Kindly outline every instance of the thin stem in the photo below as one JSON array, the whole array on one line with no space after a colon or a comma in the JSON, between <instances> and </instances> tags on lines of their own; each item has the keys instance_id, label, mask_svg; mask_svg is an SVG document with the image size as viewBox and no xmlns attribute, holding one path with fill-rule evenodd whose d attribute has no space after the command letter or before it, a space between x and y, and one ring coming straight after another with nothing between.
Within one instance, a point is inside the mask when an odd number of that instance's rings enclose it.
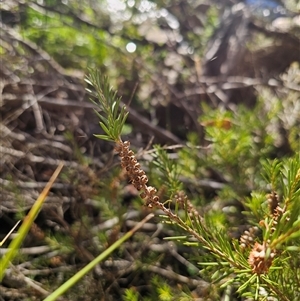
<instances>
[{"instance_id":1,"label":"thin stem","mask_svg":"<svg viewBox=\"0 0 300 301\"><path fill-rule=\"evenodd\" d=\"M103 252L82 269L78 272L61 286L43 301L53 301L55 300L80 280L88 273L98 264L111 254L114 251L119 247L127 240L138 230L147 222L154 217L154 213L150 213L132 229Z\"/></svg>"}]
</instances>

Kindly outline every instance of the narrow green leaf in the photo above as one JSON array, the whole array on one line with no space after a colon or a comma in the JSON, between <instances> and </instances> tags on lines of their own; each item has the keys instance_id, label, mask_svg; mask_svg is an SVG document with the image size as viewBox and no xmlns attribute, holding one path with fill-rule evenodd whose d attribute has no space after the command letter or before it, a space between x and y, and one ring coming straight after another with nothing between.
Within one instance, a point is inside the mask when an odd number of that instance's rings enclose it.
<instances>
[{"instance_id":1,"label":"narrow green leaf","mask_svg":"<svg viewBox=\"0 0 300 301\"><path fill-rule=\"evenodd\" d=\"M221 272L219 269L215 271L210 278L213 280L215 280L219 278L220 276L220 272Z\"/></svg>"},{"instance_id":2,"label":"narrow green leaf","mask_svg":"<svg viewBox=\"0 0 300 301\"><path fill-rule=\"evenodd\" d=\"M116 117L118 109L116 109L116 102L113 102L111 106L111 110L112 118L115 119L116 119Z\"/></svg>"},{"instance_id":3,"label":"narrow green leaf","mask_svg":"<svg viewBox=\"0 0 300 301\"><path fill-rule=\"evenodd\" d=\"M254 273L245 283L238 288L237 292L240 292L247 288L248 286L249 285L254 282L257 277L256 273L255 275Z\"/></svg>"},{"instance_id":4,"label":"narrow green leaf","mask_svg":"<svg viewBox=\"0 0 300 301\"><path fill-rule=\"evenodd\" d=\"M129 112L125 112L125 107L122 108L123 109L124 108L124 114L121 121L122 127L124 125L127 119Z\"/></svg>"},{"instance_id":5,"label":"narrow green leaf","mask_svg":"<svg viewBox=\"0 0 300 301\"><path fill-rule=\"evenodd\" d=\"M188 236L184 235L185 236L176 236L168 237L164 237L163 240L184 240L188 239Z\"/></svg>"},{"instance_id":6,"label":"narrow green leaf","mask_svg":"<svg viewBox=\"0 0 300 301\"><path fill-rule=\"evenodd\" d=\"M115 109L114 109L113 113L115 116L115 118L118 114L117 113L121 112L122 107L121 104L121 97L116 97L115 102L114 100L115 105Z\"/></svg>"},{"instance_id":7,"label":"narrow green leaf","mask_svg":"<svg viewBox=\"0 0 300 301\"><path fill-rule=\"evenodd\" d=\"M98 114L100 115L98 115L100 120L108 127L110 127L110 123L112 123L102 115Z\"/></svg>"},{"instance_id":8,"label":"narrow green leaf","mask_svg":"<svg viewBox=\"0 0 300 301\"><path fill-rule=\"evenodd\" d=\"M285 248L287 249L285 250L292 251L300 252L300 246L289 246Z\"/></svg>"},{"instance_id":9,"label":"narrow green leaf","mask_svg":"<svg viewBox=\"0 0 300 301\"><path fill-rule=\"evenodd\" d=\"M113 128L113 134L115 137L119 137L121 133L121 129L122 129L120 125L121 124L115 124Z\"/></svg>"},{"instance_id":10,"label":"narrow green leaf","mask_svg":"<svg viewBox=\"0 0 300 301\"><path fill-rule=\"evenodd\" d=\"M114 141L114 139L112 139L108 136L106 135L102 135L94 134L95 137L103 140L110 141Z\"/></svg>"},{"instance_id":11,"label":"narrow green leaf","mask_svg":"<svg viewBox=\"0 0 300 301\"><path fill-rule=\"evenodd\" d=\"M119 109L120 102L120 98L117 98L113 103L111 109L112 110L112 114L115 120L117 117L117 116Z\"/></svg>"},{"instance_id":12,"label":"narrow green leaf","mask_svg":"<svg viewBox=\"0 0 300 301\"><path fill-rule=\"evenodd\" d=\"M94 110L95 114L97 115L100 120L102 117L102 116L95 108Z\"/></svg>"},{"instance_id":13,"label":"narrow green leaf","mask_svg":"<svg viewBox=\"0 0 300 301\"><path fill-rule=\"evenodd\" d=\"M101 127L110 138L111 136L111 135L110 131L103 122L99 122L99 123Z\"/></svg>"}]
</instances>

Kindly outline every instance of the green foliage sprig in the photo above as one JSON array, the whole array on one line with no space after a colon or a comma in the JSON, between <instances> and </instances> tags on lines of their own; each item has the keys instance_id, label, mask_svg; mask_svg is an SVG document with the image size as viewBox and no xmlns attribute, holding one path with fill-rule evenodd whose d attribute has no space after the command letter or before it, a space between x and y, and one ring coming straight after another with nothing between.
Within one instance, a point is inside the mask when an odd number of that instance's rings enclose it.
<instances>
[{"instance_id":1,"label":"green foliage sprig","mask_svg":"<svg viewBox=\"0 0 300 301\"><path fill-rule=\"evenodd\" d=\"M170 159L166 151L160 146L155 144L154 149L155 151L153 155L154 159L153 163L161 172L163 179L164 183L168 186L169 192L172 195L181 190L182 188L182 183L179 179L180 172L179 167L176 163L175 160L170 160Z\"/></svg>"},{"instance_id":2,"label":"green foliage sprig","mask_svg":"<svg viewBox=\"0 0 300 301\"><path fill-rule=\"evenodd\" d=\"M87 89L87 91L94 95L98 101L91 99L91 100L104 114L100 114L96 109L95 111L100 120L99 124L103 130L107 135L94 135L98 138L105 140L112 141L116 142L121 140L121 135L122 129L128 116L128 112L126 112L126 108L127 107L123 106L120 111L120 106L121 98L117 96L117 92L112 89L106 76L100 76L99 71L91 71L89 76L84 80L96 90L94 91Z\"/></svg>"},{"instance_id":3,"label":"green foliage sprig","mask_svg":"<svg viewBox=\"0 0 300 301\"><path fill-rule=\"evenodd\" d=\"M121 159L121 165L125 170L131 182L137 189L146 206L162 210L164 214L162 218L170 224L176 225L188 233L186 237L181 236L181 240L185 245L197 246L204 251L203 261L199 262L203 272L208 271L211 279L229 292L233 287L242 296L256 300L267 300L265 296L271 296L284 301L298 300L300 293L298 289L300 285L298 276L293 280L289 279L290 269L296 266L292 253L300 250L299 238L300 234L300 161L298 157L287 162L269 161L264 163L265 171L264 177L267 187L271 187L271 193L266 195L266 191L253 193L251 198L248 198L245 205L250 209L247 216L252 219L254 226L245 231L239 240L230 238L224 229L218 229L206 216L202 217L182 190L182 184L179 180L179 170L175 161L171 161L167 153L163 148L156 146L155 164L162 176L162 185L167 186L170 197L164 203L160 200L162 196L157 194L157 189L147 185L148 178L142 169L130 147L130 141L121 141L121 132L128 114L124 106L119 110L120 101L109 85L107 77L99 78L100 74L93 71L86 81L94 87L99 102L94 102L101 111L98 115L100 119L100 125L107 135L96 135L96 137L117 143L115 148ZM230 126L223 129L223 134L227 136L228 141L234 141L236 155L240 152L245 154L247 147L240 148L238 135L233 128L228 131L232 124L230 121ZM250 132L245 130L241 133L247 141L246 145L250 145ZM173 206L165 207L165 203L173 203L175 209L172 211ZM221 143L215 146L223 151L224 145ZM175 236L167 239L179 240L179 236ZM258 162L255 158L247 167L251 167L251 163ZM184 217L180 212L180 208L184 209ZM195 239L192 241L188 240L191 235ZM299 266L294 274L299 272ZM263 289L267 293L260 293ZM230 159L234 162L234 157ZM236 168L234 164L230 166Z\"/></svg>"}]
</instances>

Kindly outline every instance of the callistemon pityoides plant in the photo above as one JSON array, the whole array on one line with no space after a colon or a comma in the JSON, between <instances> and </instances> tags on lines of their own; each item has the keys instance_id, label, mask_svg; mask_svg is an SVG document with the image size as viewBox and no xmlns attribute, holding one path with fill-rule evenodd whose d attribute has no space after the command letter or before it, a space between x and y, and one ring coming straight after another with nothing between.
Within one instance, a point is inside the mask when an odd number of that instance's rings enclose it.
<instances>
[{"instance_id":1,"label":"callistemon pityoides plant","mask_svg":"<svg viewBox=\"0 0 300 301\"><path fill-rule=\"evenodd\" d=\"M148 185L148 177L138 161L134 151L130 149L130 142L121 140L121 133L127 117L128 113L114 91L110 88L108 79L93 71L86 81L93 87L94 91L89 90L99 100L94 102L97 108L96 113L100 120L100 125L105 134L96 135L100 139L114 142L116 151L120 158L122 167L128 177L130 182L137 190L145 205L149 208L160 209L161 218L169 224L173 224L184 230L189 235L169 237L174 240L180 239L187 245L193 245L204 250L203 254L210 256L211 262L206 260L198 264L216 271L213 275L219 279L223 287L238 286L237 292L248 294L247 289L255 292L253 296L257 299L263 286L280 300L289 301L293 299L286 297L285 290L290 284L284 287L285 281L283 272L274 280L279 269L286 270L285 264L292 258L287 251L299 251L298 246L289 245L289 250L284 248L294 239L299 237L300 229L299 210L299 203L297 198L300 194L300 165L298 161L292 162L287 165L286 171L277 163L272 164L268 163L270 178L266 181L272 184L272 188L277 186L277 178L282 180L284 196L281 201L275 189L265 200L267 210L263 211L263 203L258 206L255 198L249 200L249 209L254 208L259 221L243 233L239 242L229 237L226 232L226 228L218 227L210 219L209 215L202 217L184 192L177 167L180 165L169 160L169 153L162 148L156 146L153 155L153 162L158 169L158 174L162 181L159 192L153 187ZM298 277L295 276L293 286L289 291L293 293L298 285ZM169 198L162 193L165 187L168 192ZM291 269L287 273L299 274ZM299 300L297 295L293 300ZM285 260L280 260L281 255Z\"/></svg>"}]
</instances>

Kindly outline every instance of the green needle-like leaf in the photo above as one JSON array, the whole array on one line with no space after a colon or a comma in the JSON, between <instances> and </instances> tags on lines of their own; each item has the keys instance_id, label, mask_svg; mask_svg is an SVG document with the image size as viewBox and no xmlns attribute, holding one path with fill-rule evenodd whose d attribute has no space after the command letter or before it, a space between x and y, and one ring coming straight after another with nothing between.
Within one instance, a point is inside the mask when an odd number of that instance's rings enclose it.
<instances>
[{"instance_id":1,"label":"green needle-like leaf","mask_svg":"<svg viewBox=\"0 0 300 301\"><path fill-rule=\"evenodd\" d=\"M95 111L100 120L101 127L107 135L97 135L96 137L107 140L115 141L119 140L128 114L125 107L120 108L121 98L117 96L117 92L110 87L108 78L105 76L101 76L99 72L95 71L91 71L89 76L84 80L95 89L97 97L97 101L91 100L101 111L95 110ZM88 88L89 94L91 90Z\"/></svg>"},{"instance_id":2,"label":"green needle-like leaf","mask_svg":"<svg viewBox=\"0 0 300 301\"><path fill-rule=\"evenodd\" d=\"M111 134L109 130L103 122L99 122L99 123L101 127L106 133L110 138Z\"/></svg>"}]
</instances>

